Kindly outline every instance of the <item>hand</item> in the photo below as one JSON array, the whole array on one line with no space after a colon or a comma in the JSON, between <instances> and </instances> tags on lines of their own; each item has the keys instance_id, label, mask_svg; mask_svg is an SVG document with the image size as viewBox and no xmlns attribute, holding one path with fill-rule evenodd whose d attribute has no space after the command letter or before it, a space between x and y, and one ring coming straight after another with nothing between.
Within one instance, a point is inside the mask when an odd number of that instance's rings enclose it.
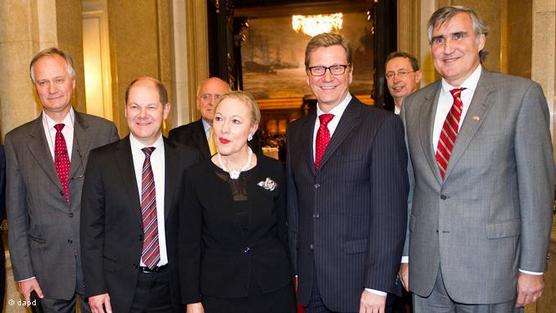
<instances>
[{"instance_id":1,"label":"hand","mask_svg":"<svg viewBox=\"0 0 556 313\"><path fill-rule=\"evenodd\" d=\"M364 290L361 296L360 306L359 313L385 313L386 296L377 295L366 290Z\"/></svg>"},{"instance_id":2,"label":"hand","mask_svg":"<svg viewBox=\"0 0 556 313\"><path fill-rule=\"evenodd\" d=\"M186 311L186 313L204 313L204 309L201 302L196 302L198 303L187 304Z\"/></svg>"},{"instance_id":3,"label":"hand","mask_svg":"<svg viewBox=\"0 0 556 313\"><path fill-rule=\"evenodd\" d=\"M30 295L32 291L35 291L40 299L44 298L43 292L42 291L36 278L31 278L31 279L20 281L17 283L19 292L21 293L26 301L30 301Z\"/></svg>"},{"instance_id":4,"label":"hand","mask_svg":"<svg viewBox=\"0 0 556 313\"><path fill-rule=\"evenodd\" d=\"M112 313L111 305L110 301L110 297L108 293L103 293L103 294L92 296L88 298L89 305L92 313Z\"/></svg>"},{"instance_id":5,"label":"hand","mask_svg":"<svg viewBox=\"0 0 556 313\"><path fill-rule=\"evenodd\" d=\"M543 279L544 275L533 275L520 272L518 275L517 290L517 298L515 306L520 307L536 302L542 294L544 287L544 281Z\"/></svg>"},{"instance_id":6,"label":"hand","mask_svg":"<svg viewBox=\"0 0 556 313\"><path fill-rule=\"evenodd\" d=\"M399 273L399 277L403 286L407 292L408 290L409 292L409 263L402 263L400 267Z\"/></svg>"}]
</instances>

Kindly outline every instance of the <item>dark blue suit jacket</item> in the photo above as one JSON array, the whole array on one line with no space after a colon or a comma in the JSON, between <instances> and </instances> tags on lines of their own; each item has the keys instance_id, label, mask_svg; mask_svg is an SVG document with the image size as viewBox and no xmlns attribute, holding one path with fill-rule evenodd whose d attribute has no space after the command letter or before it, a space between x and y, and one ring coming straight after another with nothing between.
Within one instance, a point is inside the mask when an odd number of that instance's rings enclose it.
<instances>
[{"instance_id":1,"label":"dark blue suit jacket","mask_svg":"<svg viewBox=\"0 0 556 313\"><path fill-rule=\"evenodd\" d=\"M288 201L288 214L290 249L294 268L299 277L298 301L305 306L309 303L315 274L321 298L331 311L352 312L358 311L361 294L365 287L392 293L400 263L406 228L408 183L407 172L407 155L404 139L404 132L401 120L392 113L362 104L359 100L353 97L344 112L327 148L318 171L314 169L313 152L313 137L316 113L291 123L287 133Z\"/></svg>"}]
</instances>

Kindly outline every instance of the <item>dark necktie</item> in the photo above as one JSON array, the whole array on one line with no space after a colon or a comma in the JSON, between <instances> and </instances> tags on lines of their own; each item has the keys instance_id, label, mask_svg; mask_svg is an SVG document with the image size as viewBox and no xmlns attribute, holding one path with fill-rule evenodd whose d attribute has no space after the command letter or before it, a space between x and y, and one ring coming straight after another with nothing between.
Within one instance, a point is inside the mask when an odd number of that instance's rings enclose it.
<instances>
[{"instance_id":1,"label":"dark necktie","mask_svg":"<svg viewBox=\"0 0 556 313\"><path fill-rule=\"evenodd\" d=\"M70 162L65 139L62 133L62 129L64 128L65 124L57 124L53 126L56 129L54 154L55 158L55 168L61 184L64 198L68 204L70 199L69 186L69 178Z\"/></svg>"},{"instance_id":2,"label":"dark necktie","mask_svg":"<svg viewBox=\"0 0 556 313\"><path fill-rule=\"evenodd\" d=\"M443 180L444 179L450 158L459 129L459 125L463 106L461 99L461 92L466 88L456 88L449 91L454 98L453 104L445 120L441 131L436 153L436 158L440 174Z\"/></svg>"},{"instance_id":3,"label":"dark necktie","mask_svg":"<svg viewBox=\"0 0 556 313\"><path fill-rule=\"evenodd\" d=\"M145 155L142 171L142 181L141 204L142 219L144 236L142 255L142 259L145 266L151 269L155 268L160 259L160 253L158 237L158 228L157 217L155 184L154 177L151 165L150 157L155 148L153 147L148 147L141 149Z\"/></svg>"},{"instance_id":4,"label":"dark necktie","mask_svg":"<svg viewBox=\"0 0 556 313\"><path fill-rule=\"evenodd\" d=\"M333 119L334 115L332 114L323 114L319 116L320 126L317 132L315 150L315 169L319 169L320 162L323 156L330 141L330 133L327 127L328 123Z\"/></svg>"}]
</instances>

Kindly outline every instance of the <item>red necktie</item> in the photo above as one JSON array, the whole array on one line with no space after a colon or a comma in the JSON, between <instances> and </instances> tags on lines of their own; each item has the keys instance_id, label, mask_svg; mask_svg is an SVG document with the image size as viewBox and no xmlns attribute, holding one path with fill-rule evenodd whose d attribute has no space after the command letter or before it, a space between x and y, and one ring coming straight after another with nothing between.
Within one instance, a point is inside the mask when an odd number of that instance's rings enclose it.
<instances>
[{"instance_id":1,"label":"red necktie","mask_svg":"<svg viewBox=\"0 0 556 313\"><path fill-rule=\"evenodd\" d=\"M62 129L64 128L65 124L58 124L54 125L55 130L56 129L54 154L55 158L55 165L56 171L60 180L63 192L64 197L68 203L70 199L69 186L68 177L69 179L70 162L65 139L62 133Z\"/></svg>"},{"instance_id":2,"label":"red necktie","mask_svg":"<svg viewBox=\"0 0 556 313\"><path fill-rule=\"evenodd\" d=\"M320 122L320 126L317 132L316 140L315 153L315 169L319 169L320 162L323 156L330 141L330 133L327 127L328 123L333 119L334 115L332 114L323 114L319 116Z\"/></svg>"},{"instance_id":3,"label":"red necktie","mask_svg":"<svg viewBox=\"0 0 556 313\"><path fill-rule=\"evenodd\" d=\"M145 155L142 171L142 182L141 205L142 218L144 237L142 254L142 258L144 265L150 269L155 268L160 259L160 253L158 237L158 228L156 202L156 196L154 176L151 165L150 157L155 148L153 147L148 147L141 149Z\"/></svg>"},{"instance_id":4,"label":"red necktie","mask_svg":"<svg viewBox=\"0 0 556 313\"><path fill-rule=\"evenodd\" d=\"M441 132L436 152L436 158L442 180L444 179L452 151L459 129L459 124L463 107L463 104L461 100L461 92L466 88L457 88L450 90L454 100L453 104L444 122Z\"/></svg>"}]
</instances>

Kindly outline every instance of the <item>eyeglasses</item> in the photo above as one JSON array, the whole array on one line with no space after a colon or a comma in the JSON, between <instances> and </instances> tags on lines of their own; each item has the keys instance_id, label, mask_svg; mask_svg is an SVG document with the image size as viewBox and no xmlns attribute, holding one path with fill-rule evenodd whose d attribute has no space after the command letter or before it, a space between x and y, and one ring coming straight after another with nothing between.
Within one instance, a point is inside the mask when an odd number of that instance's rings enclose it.
<instances>
[{"instance_id":1,"label":"eyeglasses","mask_svg":"<svg viewBox=\"0 0 556 313\"><path fill-rule=\"evenodd\" d=\"M328 67L322 66L317 66L309 67L308 69L311 75L314 76L321 76L325 75L327 69L328 70L329 70L332 75L343 75L345 72L346 68L350 66L349 64L345 65L333 65Z\"/></svg>"},{"instance_id":2,"label":"eyeglasses","mask_svg":"<svg viewBox=\"0 0 556 313\"><path fill-rule=\"evenodd\" d=\"M409 73L413 73L416 71L400 71L398 72L387 72L385 75L385 76L388 80L392 79L396 76L401 79L405 79L408 75Z\"/></svg>"},{"instance_id":3,"label":"eyeglasses","mask_svg":"<svg viewBox=\"0 0 556 313\"><path fill-rule=\"evenodd\" d=\"M223 96L220 94L212 94L206 93L208 94L203 94L199 96L200 99L206 102L210 101L214 99L215 101L221 98Z\"/></svg>"}]
</instances>

